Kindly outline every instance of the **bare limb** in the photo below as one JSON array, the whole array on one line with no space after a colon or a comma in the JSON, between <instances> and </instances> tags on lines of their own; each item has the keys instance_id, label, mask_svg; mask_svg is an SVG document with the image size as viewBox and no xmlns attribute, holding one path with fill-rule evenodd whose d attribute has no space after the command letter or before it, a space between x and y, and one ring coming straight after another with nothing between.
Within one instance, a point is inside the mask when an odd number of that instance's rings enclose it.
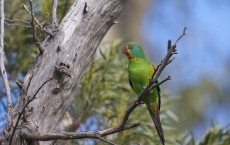
<instances>
[{"instance_id":1,"label":"bare limb","mask_svg":"<svg viewBox=\"0 0 230 145\"><path fill-rule=\"evenodd\" d=\"M36 29L35 20L36 22L35 17L33 10L32 0L29 0L30 8L31 10L30 14L31 12L31 23L33 30L33 39L41 54L43 53L45 49L44 48L41 43L40 39L37 37Z\"/></svg>"},{"instance_id":2,"label":"bare limb","mask_svg":"<svg viewBox=\"0 0 230 145\"><path fill-rule=\"evenodd\" d=\"M178 45L177 44L184 35L185 37L187 28L188 27L184 27L182 35L175 41L174 46Z\"/></svg>"},{"instance_id":3,"label":"bare limb","mask_svg":"<svg viewBox=\"0 0 230 145\"><path fill-rule=\"evenodd\" d=\"M107 143L111 145L118 145L114 143L105 139L102 137L100 136L102 135L96 134L98 139L100 139L102 141Z\"/></svg>"},{"instance_id":4,"label":"bare limb","mask_svg":"<svg viewBox=\"0 0 230 145\"><path fill-rule=\"evenodd\" d=\"M140 125L140 123L133 123L135 124L128 125L124 125L123 128L118 128L118 126L117 126L103 130L99 131L93 131L75 132L66 132L50 133L32 132L28 132L28 130L22 130L21 134L23 137L24 138L29 140L40 141L58 140L62 140L77 139L90 138L101 139L101 137L116 133L126 130L136 127Z\"/></svg>"},{"instance_id":5,"label":"bare limb","mask_svg":"<svg viewBox=\"0 0 230 145\"><path fill-rule=\"evenodd\" d=\"M30 22L24 21L17 19L10 20L12 19L5 18L5 21L11 23L20 23L26 25L30 25Z\"/></svg>"},{"instance_id":6,"label":"bare limb","mask_svg":"<svg viewBox=\"0 0 230 145\"><path fill-rule=\"evenodd\" d=\"M54 29L58 24L57 19L57 10L58 0L53 0L53 4L52 13L52 23Z\"/></svg>"},{"instance_id":7,"label":"bare limb","mask_svg":"<svg viewBox=\"0 0 230 145\"><path fill-rule=\"evenodd\" d=\"M13 24L5 22L5 25L8 26L13 26L26 27L31 28L33 26L29 25L17 24Z\"/></svg>"},{"instance_id":8,"label":"bare limb","mask_svg":"<svg viewBox=\"0 0 230 145\"><path fill-rule=\"evenodd\" d=\"M51 36L54 36L54 34L50 30L42 26L41 23L36 19L36 17L34 16L34 20L35 22L42 31ZM23 7L28 12L28 14L30 14L32 16L32 14L31 11L28 8L27 6L23 4ZM29 0L29 3L32 3L32 1L31 0ZM33 14L34 15L34 14Z\"/></svg>"},{"instance_id":9,"label":"bare limb","mask_svg":"<svg viewBox=\"0 0 230 145\"><path fill-rule=\"evenodd\" d=\"M10 20L12 19L5 18L5 25L8 26L13 26L28 27L32 27L30 22L28 22L16 19Z\"/></svg>"},{"instance_id":10,"label":"bare limb","mask_svg":"<svg viewBox=\"0 0 230 145\"><path fill-rule=\"evenodd\" d=\"M18 117L16 122L13 128L12 135L11 136L9 145L13 144L12 143L15 132L16 131L20 120L25 111L26 107L33 101L38 93L42 88L45 84L52 80L52 78L50 78L50 79L43 83L37 90L34 95L30 98L30 96L26 98L28 98L28 100L20 112L18 112Z\"/></svg>"},{"instance_id":11,"label":"bare limb","mask_svg":"<svg viewBox=\"0 0 230 145\"><path fill-rule=\"evenodd\" d=\"M157 87L158 86L159 86L165 82L172 79L171 78L169 75L167 78L166 78L160 82L151 86L149 89L149 91L152 90L152 89Z\"/></svg>"},{"instance_id":12,"label":"bare limb","mask_svg":"<svg viewBox=\"0 0 230 145\"><path fill-rule=\"evenodd\" d=\"M0 35L0 63L1 73L3 78L4 84L6 91L7 102L8 114L7 113L8 122L11 122L11 119L10 114L9 114L12 107L12 98L11 98L9 82L7 76L6 69L5 71L4 58L4 21L5 17L4 10L4 0L1 0L1 7L0 5L1 11L1 25L0 32L1 30Z\"/></svg>"}]
</instances>

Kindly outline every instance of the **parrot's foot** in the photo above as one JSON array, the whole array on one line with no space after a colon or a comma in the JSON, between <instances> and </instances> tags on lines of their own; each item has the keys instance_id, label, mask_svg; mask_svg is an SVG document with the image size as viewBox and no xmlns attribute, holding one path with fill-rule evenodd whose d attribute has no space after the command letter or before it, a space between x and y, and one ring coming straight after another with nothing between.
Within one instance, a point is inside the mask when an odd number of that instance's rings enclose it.
<instances>
[{"instance_id":1,"label":"parrot's foot","mask_svg":"<svg viewBox=\"0 0 230 145\"><path fill-rule=\"evenodd\" d=\"M143 101L140 101L139 103L138 98L137 98L133 101L138 105L145 104Z\"/></svg>"},{"instance_id":2,"label":"parrot's foot","mask_svg":"<svg viewBox=\"0 0 230 145\"><path fill-rule=\"evenodd\" d=\"M145 89L147 88L147 86L143 86L142 89L142 90L147 90L147 91L148 94L151 94L151 90L149 90Z\"/></svg>"}]
</instances>

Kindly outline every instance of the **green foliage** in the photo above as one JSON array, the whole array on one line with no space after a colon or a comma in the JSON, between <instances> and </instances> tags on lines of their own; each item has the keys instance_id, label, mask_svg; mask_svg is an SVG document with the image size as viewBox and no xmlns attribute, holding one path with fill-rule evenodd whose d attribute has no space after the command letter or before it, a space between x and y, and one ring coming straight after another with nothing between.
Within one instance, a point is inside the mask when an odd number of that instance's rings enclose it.
<instances>
[{"instance_id":1,"label":"green foliage","mask_svg":"<svg viewBox=\"0 0 230 145\"><path fill-rule=\"evenodd\" d=\"M229 128L230 126L228 126L224 128L220 128L220 126L218 125L212 125L208 130L204 136L203 142L202 140L199 145L230 145L230 128Z\"/></svg>"},{"instance_id":2,"label":"green foliage","mask_svg":"<svg viewBox=\"0 0 230 145\"><path fill-rule=\"evenodd\" d=\"M227 126L223 128L221 128L219 124L214 124L209 128L208 128L206 132L203 136L200 141L195 141L194 137L192 133L188 134L185 134L181 139L177 141L177 145L230 145L230 126Z\"/></svg>"}]
</instances>

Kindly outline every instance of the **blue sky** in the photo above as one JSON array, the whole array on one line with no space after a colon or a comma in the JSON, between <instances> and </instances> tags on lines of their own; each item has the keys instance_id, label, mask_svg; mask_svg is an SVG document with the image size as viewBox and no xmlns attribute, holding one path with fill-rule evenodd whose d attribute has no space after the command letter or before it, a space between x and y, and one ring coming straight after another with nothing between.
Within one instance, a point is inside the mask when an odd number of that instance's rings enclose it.
<instances>
[{"instance_id":1,"label":"blue sky","mask_svg":"<svg viewBox=\"0 0 230 145\"><path fill-rule=\"evenodd\" d=\"M183 82L188 83L194 83L205 75L211 75L215 79L220 80L225 74L225 62L229 60L230 50L230 11L230 1L208 0L176 0L172 1L162 0L156 0L149 9L145 12L145 16L142 24L143 36L147 44L153 48L152 53L156 52L160 54L156 54L152 56L158 57L156 61L159 61L165 53L167 45L167 40L170 39L175 40L179 35L181 33L184 26L188 27L187 33L188 35L179 43L178 48L179 54L174 64L176 66L176 70L172 72L176 77L192 71L192 75L185 78ZM181 60L183 60L184 64L180 64Z\"/></svg>"},{"instance_id":2,"label":"blue sky","mask_svg":"<svg viewBox=\"0 0 230 145\"><path fill-rule=\"evenodd\" d=\"M165 75L170 74L173 80L173 83L167 83L166 86L170 89L177 91L179 91L185 87L199 83L204 77L209 77L215 81L219 87L228 86L230 85L229 76L229 69L226 64L230 62L230 0L176 0L172 1L166 0L156 0L146 9L142 23L142 35L147 48L151 48L152 58L158 64L166 52L167 44L167 40L172 39L173 43L182 32L184 26L188 27L187 34L178 44L178 50L179 54L176 56L176 60L166 70ZM206 106L204 111L205 113L202 120L194 128L194 132L201 135L210 124L210 120L212 119L216 122L222 122L223 126L230 124L230 119L226 117L230 115L224 110L230 109L229 105L220 102L218 103L213 102L211 106ZM198 129L200 125L204 127L202 129ZM219 115L213 116L213 112ZM220 108L218 110L214 108Z\"/></svg>"}]
</instances>

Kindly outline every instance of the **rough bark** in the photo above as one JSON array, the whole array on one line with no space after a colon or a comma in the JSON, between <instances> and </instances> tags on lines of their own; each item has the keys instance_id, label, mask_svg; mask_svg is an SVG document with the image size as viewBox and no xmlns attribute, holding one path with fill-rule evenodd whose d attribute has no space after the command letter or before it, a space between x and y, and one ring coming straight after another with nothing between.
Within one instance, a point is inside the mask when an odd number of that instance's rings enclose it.
<instances>
[{"instance_id":1,"label":"rough bark","mask_svg":"<svg viewBox=\"0 0 230 145\"><path fill-rule=\"evenodd\" d=\"M18 118L18 113L20 113L28 100L34 97L34 98L27 106L20 120L12 142L13 145L21 144L20 133L20 129L26 129L30 131L53 132L58 131L60 123L74 95L74 90L82 75L83 75L97 48L102 39L108 30L113 24L114 21L118 16L128 0L77 0L72 6L62 21L56 32L54 37L49 37L43 44L46 51L38 56L33 68L29 70L24 80L23 88L21 94L17 103L10 113L13 121L6 124L12 128L9 130L5 129L1 136L2 144L9 144L11 138L12 132ZM42 144L50 144L50 142L39 142ZM31 142L33 145L35 142Z\"/></svg>"}]
</instances>

